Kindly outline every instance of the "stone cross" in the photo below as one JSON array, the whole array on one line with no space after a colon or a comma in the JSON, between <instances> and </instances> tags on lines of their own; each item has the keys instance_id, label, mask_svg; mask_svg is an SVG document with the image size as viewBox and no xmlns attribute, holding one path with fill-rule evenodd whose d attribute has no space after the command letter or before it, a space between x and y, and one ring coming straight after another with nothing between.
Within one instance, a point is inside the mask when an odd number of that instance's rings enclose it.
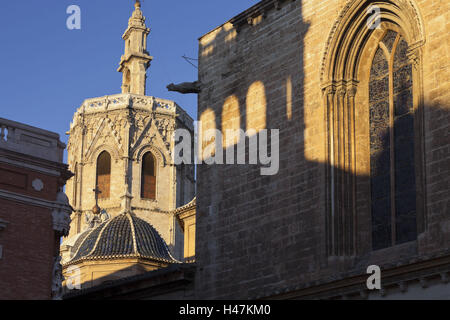
<instances>
[{"instance_id":1,"label":"stone cross","mask_svg":"<svg viewBox=\"0 0 450 320\"><path fill-rule=\"evenodd\" d=\"M99 189L97 185L95 189L93 189L93 191L95 194L96 207L97 205L98 207L98 195L102 193L100 189Z\"/></svg>"}]
</instances>

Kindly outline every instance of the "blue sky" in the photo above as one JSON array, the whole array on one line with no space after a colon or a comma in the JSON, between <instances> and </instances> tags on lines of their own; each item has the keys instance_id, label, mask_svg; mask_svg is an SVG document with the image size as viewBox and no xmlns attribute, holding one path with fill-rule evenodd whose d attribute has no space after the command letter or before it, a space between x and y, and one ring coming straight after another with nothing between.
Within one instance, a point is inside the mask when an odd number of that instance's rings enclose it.
<instances>
[{"instance_id":1,"label":"blue sky","mask_svg":"<svg viewBox=\"0 0 450 320\"><path fill-rule=\"evenodd\" d=\"M126 28L128 20L134 8L132 0L33 0L11 1L1 0L0 5L0 25L1 39L0 62L1 66L0 85L0 117L6 118L59 133L63 142L67 142L66 132L75 111L85 99L120 93L121 87L121 74L116 71L124 46L121 37ZM182 55L197 58L198 52L198 38L258 2L257 0L234 0L230 1L208 0L185 1L181 0L143 0L142 9L147 19L147 24L152 30L149 37L149 53L155 57L148 72L147 95L174 100L195 118L197 114L197 95L183 95L168 92L165 86L172 83L197 80L197 70L182 59ZM81 30L67 30L66 21L69 16L66 12L69 5L78 5L81 9Z\"/></svg>"}]
</instances>

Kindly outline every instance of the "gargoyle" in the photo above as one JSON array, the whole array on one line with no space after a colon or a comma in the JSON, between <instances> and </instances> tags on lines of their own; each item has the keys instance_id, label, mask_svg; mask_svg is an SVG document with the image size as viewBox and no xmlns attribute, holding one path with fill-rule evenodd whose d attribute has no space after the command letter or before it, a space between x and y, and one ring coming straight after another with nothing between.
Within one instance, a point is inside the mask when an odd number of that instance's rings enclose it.
<instances>
[{"instance_id":1,"label":"gargoyle","mask_svg":"<svg viewBox=\"0 0 450 320\"><path fill-rule=\"evenodd\" d=\"M201 92L201 84L198 80L194 82L186 82L178 84L174 84L172 83L167 86L168 91L178 92L184 94L188 94L193 93L197 94Z\"/></svg>"}]
</instances>

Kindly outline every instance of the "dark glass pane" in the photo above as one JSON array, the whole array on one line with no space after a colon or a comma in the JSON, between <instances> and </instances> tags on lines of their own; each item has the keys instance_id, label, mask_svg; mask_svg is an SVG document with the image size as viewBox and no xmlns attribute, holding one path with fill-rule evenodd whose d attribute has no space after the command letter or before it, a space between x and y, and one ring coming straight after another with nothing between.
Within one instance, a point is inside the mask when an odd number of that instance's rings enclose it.
<instances>
[{"instance_id":1,"label":"dark glass pane","mask_svg":"<svg viewBox=\"0 0 450 320\"><path fill-rule=\"evenodd\" d=\"M417 236L416 209L416 182L415 171L414 140L414 122L411 114L409 114L396 121L395 130L395 180L396 230L397 243L402 243L414 240Z\"/></svg>"},{"instance_id":2,"label":"dark glass pane","mask_svg":"<svg viewBox=\"0 0 450 320\"><path fill-rule=\"evenodd\" d=\"M387 76L384 78L371 80L369 94L370 102L379 101L380 99L384 99L388 98L389 94L389 77Z\"/></svg>"},{"instance_id":3,"label":"dark glass pane","mask_svg":"<svg viewBox=\"0 0 450 320\"><path fill-rule=\"evenodd\" d=\"M372 200L372 244L373 250L377 250L381 249L386 248L392 245L391 213L391 208L390 197L385 197L385 198L376 200Z\"/></svg>"},{"instance_id":4,"label":"dark glass pane","mask_svg":"<svg viewBox=\"0 0 450 320\"><path fill-rule=\"evenodd\" d=\"M389 198L391 193L390 182L391 177L390 176L390 172L387 173L382 175L374 176L373 175L371 183L372 191L372 200L375 201L385 198Z\"/></svg>"},{"instance_id":5,"label":"dark glass pane","mask_svg":"<svg viewBox=\"0 0 450 320\"><path fill-rule=\"evenodd\" d=\"M397 34L395 31L389 30L383 39L382 42L385 44L389 51L390 53L392 50L392 48L396 39L397 35Z\"/></svg>"},{"instance_id":6,"label":"dark glass pane","mask_svg":"<svg viewBox=\"0 0 450 320\"><path fill-rule=\"evenodd\" d=\"M395 73L394 74L394 94L397 94L403 91L412 87L412 66L410 65L406 65L393 72Z\"/></svg>"},{"instance_id":7,"label":"dark glass pane","mask_svg":"<svg viewBox=\"0 0 450 320\"><path fill-rule=\"evenodd\" d=\"M413 93L412 89L413 83L412 66L408 61L407 55L408 47L406 42L402 38L396 49L394 60L394 108L395 112L394 139L395 161L395 210L396 232L396 242L399 244L415 240L417 237L417 225L416 216L417 212L416 203L416 185L415 162L415 145L414 124Z\"/></svg>"},{"instance_id":8,"label":"dark glass pane","mask_svg":"<svg viewBox=\"0 0 450 320\"><path fill-rule=\"evenodd\" d=\"M396 136L395 142L397 149L396 148L395 161L396 167L400 168L402 167L409 166L407 165L414 167L414 158L415 158L414 154L415 150L414 149L414 144L410 141L415 138L413 137L407 139L407 140L402 137Z\"/></svg>"},{"instance_id":9,"label":"dark glass pane","mask_svg":"<svg viewBox=\"0 0 450 320\"><path fill-rule=\"evenodd\" d=\"M390 134L389 125L390 121L389 114L389 72L388 63L383 51L380 47L375 55L372 67L369 87L370 103L370 150L371 172L371 200L372 222L372 231L373 249L376 250L388 247L392 245L391 213L391 178L390 174L391 170L390 161Z\"/></svg>"},{"instance_id":10,"label":"dark glass pane","mask_svg":"<svg viewBox=\"0 0 450 320\"><path fill-rule=\"evenodd\" d=\"M400 117L395 117L395 139L398 143L398 148L401 148L403 143L413 143L414 135L414 121L413 114L409 113L405 115Z\"/></svg>"},{"instance_id":11,"label":"dark glass pane","mask_svg":"<svg viewBox=\"0 0 450 320\"><path fill-rule=\"evenodd\" d=\"M408 46L407 42L403 39L401 39L398 44L395 52L394 61L394 70L396 70L408 63L408 59L407 55L408 51Z\"/></svg>"},{"instance_id":12,"label":"dark glass pane","mask_svg":"<svg viewBox=\"0 0 450 320\"><path fill-rule=\"evenodd\" d=\"M412 88L409 88L399 93L394 96L395 110L395 116L400 116L404 115L413 111Z\"/></svg>"},{"instance_id":13,"label":"dark glass pane","mask_svg":"<svg viewBox=\"0 0 450 320\"><path fill-rule=\"evenodd\" d=\"M383 100L371 103L370 114L370 118L371 122L374 122L374 125L370 127L373 128L379 128L381 127L384 131L388 131L389 125L389 121L387 121L389 118L389 102L387 99L383 99Z\"/></svg>"},{"instance_id":14,"label":"dark glass pane","mask_svg":"<svg viewBox=\"0 0 450 320\"><path fill-rule=\"evenodd\" d=\"M402 194L409 193L413 192L413 196L415 196L415 191L416 187L415 180L415 175L411 174L415 169L413 165L407 165L403 167L397 167L396 176L396 195ZM398 203L397 206L398 208L403 207L409 207L409 204Z\"/></svg>"},{"instance_id":15,"label":"dark glass pane","mask_svg":"<svg viewBox=\"0 0 450 320\"><path fill-rule=\"evenodd\" d=\"M399 244L415 240L417 237L416 204L415 187L415 182L412 186L407 189L401 190L397 190L396 197L396 205L397 203L396 212L396 240L398 244Z\"/></svg>"},{"instance_id":16,"label":"dark glass pane","mask_svg":"<svg viewBox=\"0 0 450 320\"><path fill-rule=\"evenodd\" d=\"M388 62L385 56L384 51L380 48L378 48L374 57L371 70L371 80L388 76L389 67L388 66Z\"/></svg>"}]
</instances>

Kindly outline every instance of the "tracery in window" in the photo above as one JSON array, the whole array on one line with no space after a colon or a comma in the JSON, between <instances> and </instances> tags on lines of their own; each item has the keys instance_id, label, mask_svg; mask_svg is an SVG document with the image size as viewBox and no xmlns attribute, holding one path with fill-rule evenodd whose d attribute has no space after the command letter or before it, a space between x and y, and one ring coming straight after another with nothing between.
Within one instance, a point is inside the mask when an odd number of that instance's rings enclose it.
<instances>
[{"instance_id":1,"label":"tracery in window","mask_svg":"<svg viewBox=\"0 0 450 320\"><path fill-rule=\"evenodd\" d=\"M371 209L372 213L372 247L376 250L415 240L417 236L416 207L416 179L415 174L413 88L412 66L407 56L408 45L401 35L389 29L378 48L374 57L371 69L369 88L370 126Z\"/></svg>"}]
</instances>

